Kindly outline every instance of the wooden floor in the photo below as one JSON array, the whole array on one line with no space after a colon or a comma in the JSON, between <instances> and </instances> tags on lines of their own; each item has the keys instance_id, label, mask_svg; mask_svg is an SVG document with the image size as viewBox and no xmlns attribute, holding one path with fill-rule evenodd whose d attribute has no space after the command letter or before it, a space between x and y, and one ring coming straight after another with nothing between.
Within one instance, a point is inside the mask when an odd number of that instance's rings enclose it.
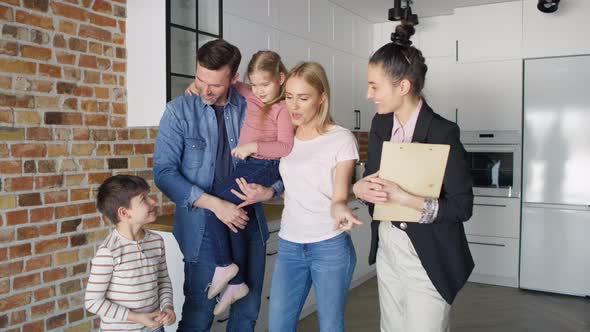
<instances>
[{"instance_id":1,"label":"wooden floor","mask_svg":"<svg viewBox=\"0 0 590 332\"><path fill-rule=\"evenodd\" d=\"M522 331L533 332L577 332L590 331L590 299L522 290L511 288L472 283L468 283L458 296L453 306L451 316L451 332L518 332ZM379 308L377 286L377 279L373 278L350 291L346 312L345 331L379 331ZM315 312L300 322L297 331L308 332L319 331L319 326Z\"/></svg>"}]
</instances>

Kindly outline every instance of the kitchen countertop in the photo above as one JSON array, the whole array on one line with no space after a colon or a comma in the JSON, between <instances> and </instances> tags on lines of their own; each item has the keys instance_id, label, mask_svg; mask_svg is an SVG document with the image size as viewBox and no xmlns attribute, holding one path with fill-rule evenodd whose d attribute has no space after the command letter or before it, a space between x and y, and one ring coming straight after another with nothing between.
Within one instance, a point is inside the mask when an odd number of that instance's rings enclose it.
<instances>
[{"instance_id":1,"label":"kitchen countertop","mask_svg":"<svg viewBox=\"0 0 590 332\"><path fill-rule=\"evenodd\" d=\"M283 203L282 199L273 199L273 200L263 203L263 208L267 221L267 222L274 221L281 218L283 207ZM163 215L157 217L155 222L150 224L145 225L146 228L151 230L167 232L172 232L173 228L174 215ZM348 203L356 199L353 193L348 196Z\"/></svg>"}]
</instances>

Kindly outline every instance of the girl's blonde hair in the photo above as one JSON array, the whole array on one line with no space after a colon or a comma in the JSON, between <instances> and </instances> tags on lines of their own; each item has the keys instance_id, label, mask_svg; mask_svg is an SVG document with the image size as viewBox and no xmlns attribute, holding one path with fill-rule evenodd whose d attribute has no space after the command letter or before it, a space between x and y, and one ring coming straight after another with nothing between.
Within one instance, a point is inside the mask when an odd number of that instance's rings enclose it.
<instances>
[{"instance_id":1,"label":"girl's blonde hair","mask_svg":"<svg viewBox=\"0 0 590 332\"><path fill-rule=\"evenodd\" d=\"M254 54L249 62L246 75L248 79L252 73L259 71L269 73L275 79L279 79L281 73L287 76L288 72L284 64L282 63L281 58L276 52L268 50L261 50ZM261 110L263 115L267 113L275 103L282 101L285 97L284 84L281 84L280 94L274 98L265 105Z\"/></svg>"},{"instance_id":2,"label":"girl's blonde hair","mask_svg":"<svg viewBox=\"0 0 590 332\"><path fill-rule=\"evenodd\" d=\"M324 68L318 62L301 62L290 70L285 81L286 82L291 78L297 77L301 78L315 89L319 95L325 94L325 99L320 106L320 110L315 117L317 131L321 134L325 133L331 125L335 124L335 123L330 114L329 106L330 92L329 83Z\"/></svg>"}]
</instances>

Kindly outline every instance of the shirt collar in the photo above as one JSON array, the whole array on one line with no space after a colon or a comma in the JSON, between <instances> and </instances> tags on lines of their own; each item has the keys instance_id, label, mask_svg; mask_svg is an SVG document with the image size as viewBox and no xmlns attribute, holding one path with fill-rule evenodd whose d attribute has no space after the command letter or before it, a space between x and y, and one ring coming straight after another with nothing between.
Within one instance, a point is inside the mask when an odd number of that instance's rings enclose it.
<instances>
[{"instance_id":1,"label":"shirt collar","mask_svg":"<svg viewBox=\"0 0 590 332\"><path fill-rule=\"evenodd\" d=\"M405 133L404 138L410 140L413 136L419 114L423 103L421 98L416 109L408 120L405 125L401 126L403 125L397 120L397 118L394 114L393 119L393 125L392 134L403 127L404 133Z\"/></svg>"},{"instance_id":2,"label":"shirt collar","mask_svg":"<svg viewBox=\"0 0 590 332\"><path fill-rule=\"evenodd\" d=\"M141 239L137 240L133 240L126 237L120 234L116 228L115 229L114 227L113 232L120 240L122 242L127 244L128 243L140 243L145 242L148 238L150 233L149 232L149 231L144 229L144 237Z\"/></svg>"}]
</instances>

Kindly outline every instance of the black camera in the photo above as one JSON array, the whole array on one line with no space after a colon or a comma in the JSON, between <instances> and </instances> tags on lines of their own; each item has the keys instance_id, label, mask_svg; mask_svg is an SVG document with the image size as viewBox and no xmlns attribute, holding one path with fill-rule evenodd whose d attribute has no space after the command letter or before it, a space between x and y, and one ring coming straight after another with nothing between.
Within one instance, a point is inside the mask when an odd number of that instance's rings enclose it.
<instances>
[{"instance_id":1,"label":"black camera","mask_svg":"<svg viewBox=\"0 0 590 332\"><path fill-rule=\"evenodd\" d=\"M560 0L539 0L538 3L537 7L541 12L546 13L552 13L556 11L557 11Z\"/></svg>"},{"instance_id":2,"label":"black camera","mask_svg":"<svg viewBox=\"0 0 590 332\"><path fill-rule=\"evenodd\" d=\"M413 25L418 25L419 21L418 20L418 14L413 14L410 5L410 0L405 0L405 7L402 7L402 0L394 0L394 8L390 8L388 11L388 21L401 21L408 24Z\"/></svg>"}]
</instances>

